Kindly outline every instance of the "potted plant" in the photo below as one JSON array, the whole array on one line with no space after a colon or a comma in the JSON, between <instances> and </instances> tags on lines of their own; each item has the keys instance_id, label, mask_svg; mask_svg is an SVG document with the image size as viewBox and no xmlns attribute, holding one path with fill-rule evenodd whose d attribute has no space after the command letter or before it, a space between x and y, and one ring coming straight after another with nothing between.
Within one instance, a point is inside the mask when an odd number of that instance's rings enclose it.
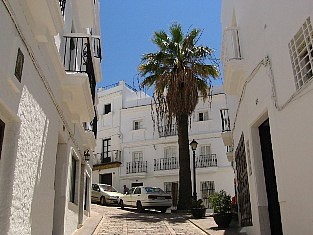
<instances>
[{"instance_id":1,"label":"potted plant","mask_svg":"<svg viewBox=\"0 0 313 235\"><path fill-rule=\"evenodd\" d=\"M199 219L204 217L205 215L206 209L204 205L203 206L203 201L200 199L197 200L193 199L192 200L192 205L191 212L194 218Z\"/></svg>"},{"instance_id":2,"label":"potted plant","mask_svg":"<svg viewBox=\"0 0 313 235\"><path fill-rule=\"evenodd\" d=\"M227 194L224 190L219 191L221 192L216 192L209 196L209 201L212 205L214 214L213 215L214 220L220 229L221 228L226 228L228 227L230 223L232 218L231 207L231 196Z\"/></svg>"}]
</instances>

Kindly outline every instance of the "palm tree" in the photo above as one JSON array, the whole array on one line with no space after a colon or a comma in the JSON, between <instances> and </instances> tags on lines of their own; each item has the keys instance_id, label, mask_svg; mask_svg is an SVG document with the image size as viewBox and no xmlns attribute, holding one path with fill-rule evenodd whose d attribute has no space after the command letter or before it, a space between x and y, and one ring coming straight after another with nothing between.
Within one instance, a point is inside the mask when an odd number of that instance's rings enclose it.
<instances>
[{"instance_id":1,"label":"palm tree","mask_svg":"<svg viewBox=\"0 0 313 235\"><path fill-rule=\"evenodd\" d=\"M197 105L200 95L205 99L208 97L211 85L211 81L210 77L217 78L219 74L216 61L213 57L213 50L206 46L198 46L196 45L201 35L201 30L197 29L193 29L185 36L180 25L175 23L169 27L170 35L163 31L155 32L152 41L159 48L158 52L144 54L141 59L141 63L138 68L139 74L143 79L140 85L143 88L147 88L154 87L152 110L152 118L155 126L159 127L165 123L169 129L176 122L178 130L179 160L180 167L179 172L179 196L178 209L187 209L191 207L191 194L192 189L191 184L190 159L189 149L188 128L189 118ZM208 61L214 64L205 64Z\"/></svg>"}]
</instances>

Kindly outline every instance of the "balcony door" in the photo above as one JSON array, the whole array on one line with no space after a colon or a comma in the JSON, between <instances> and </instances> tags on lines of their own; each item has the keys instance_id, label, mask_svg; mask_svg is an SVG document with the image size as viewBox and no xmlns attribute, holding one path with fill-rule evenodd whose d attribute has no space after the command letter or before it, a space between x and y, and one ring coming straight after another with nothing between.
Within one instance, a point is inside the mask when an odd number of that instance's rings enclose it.
<instances>
[{"instance_id":1,"label":"balcony door","mask_svg":"<svg viewBox=\"0 0 313 235\"><path fill-rule=\"evenodd\" d=\"M111 138L107 138L109 139L104 139L103 142L102 157L103 164L104 163L111 162Z\"/></svg>"},{"instance_id":2,"label":"balcony door","mask_svg":"<svg viewBox=\"0 0 313 235\"><path fill-rule=\"evenodd\" d=\"M143 162L143 153L141 152L133 152L132 161L135 162Z\"/></svg>"},{"instance_id":3,"label":"balcony door","mask_svg":"<svg viewBox=\"0 0 313 235\"><path fill-rule=\"evenodd\" d=\"M200 156L208 156L211 152L210 145L202 145L204 146L200 146Z\"/></svg>"}]
</instances>

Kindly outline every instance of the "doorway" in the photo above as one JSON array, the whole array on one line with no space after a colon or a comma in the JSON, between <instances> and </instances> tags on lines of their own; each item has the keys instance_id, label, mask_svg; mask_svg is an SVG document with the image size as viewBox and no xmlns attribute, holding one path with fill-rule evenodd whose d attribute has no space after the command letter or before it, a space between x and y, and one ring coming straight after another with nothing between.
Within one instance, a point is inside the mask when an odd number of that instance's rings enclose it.
<instances>
[{"instance_id":1,"label":"doorway","mask_svg":"<svg viewBox=\"0 0 313 235\"><path fill-rule=\"evenodd\" d=\"M268 119L259 126L259 134L262 154L262 158L264 173L265 183L268 202L268 210L270 223L271 235L283 235L282 228L281 220L280 205L278 199L278 195L276 179L274 159L273 156L271 137L269 119Z\"/></svg>"},{"instance_id":2,"label":"doorway","mask_svg":"<svg viewBox=\"0 0 313 235\"><path fill-rule=\"evenodd\" d=\"M112 185L112 173L109 173L105 174L100 174L99 176L99 180L100 184L105 184Z\"/></svg>"}]
</instances>

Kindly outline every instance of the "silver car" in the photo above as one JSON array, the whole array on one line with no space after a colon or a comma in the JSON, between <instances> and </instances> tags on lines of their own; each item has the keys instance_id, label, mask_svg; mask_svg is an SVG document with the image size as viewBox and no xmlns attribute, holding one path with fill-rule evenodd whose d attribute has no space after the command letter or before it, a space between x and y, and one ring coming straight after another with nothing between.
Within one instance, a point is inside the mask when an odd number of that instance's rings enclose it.
<instances>
[{"instance_id":1,"label":"silver car","mask_svg":"<svg viewBox=\"0 0 313 235\"><path fill-rule=\"evenodd\" d=\"M120 197L124 194L119 193L113 186L105 184L93 184L92 187L91 197L91 201L95 203L100 203L101 205L114 204L119 204Z\"/></svg>"},{"instance_id":2,"label":"silver car","mask_svg":"<svg viewBox=\"0 0 313 235\"><path fill-rule=\"evenodd\" d=\"M137 187L134 187L130 189L127 193L120 198L120 205L123 210L125 206L126 207L136 207L139 213L140 212L141 212L145 209L153 208L154 209L159 210L163 213L165 213L167 209L171 207L172 205L172 200L171 195L166 193L161 189L157 187L148 187L141 186Z\"/></svg>"}]
</instances>

